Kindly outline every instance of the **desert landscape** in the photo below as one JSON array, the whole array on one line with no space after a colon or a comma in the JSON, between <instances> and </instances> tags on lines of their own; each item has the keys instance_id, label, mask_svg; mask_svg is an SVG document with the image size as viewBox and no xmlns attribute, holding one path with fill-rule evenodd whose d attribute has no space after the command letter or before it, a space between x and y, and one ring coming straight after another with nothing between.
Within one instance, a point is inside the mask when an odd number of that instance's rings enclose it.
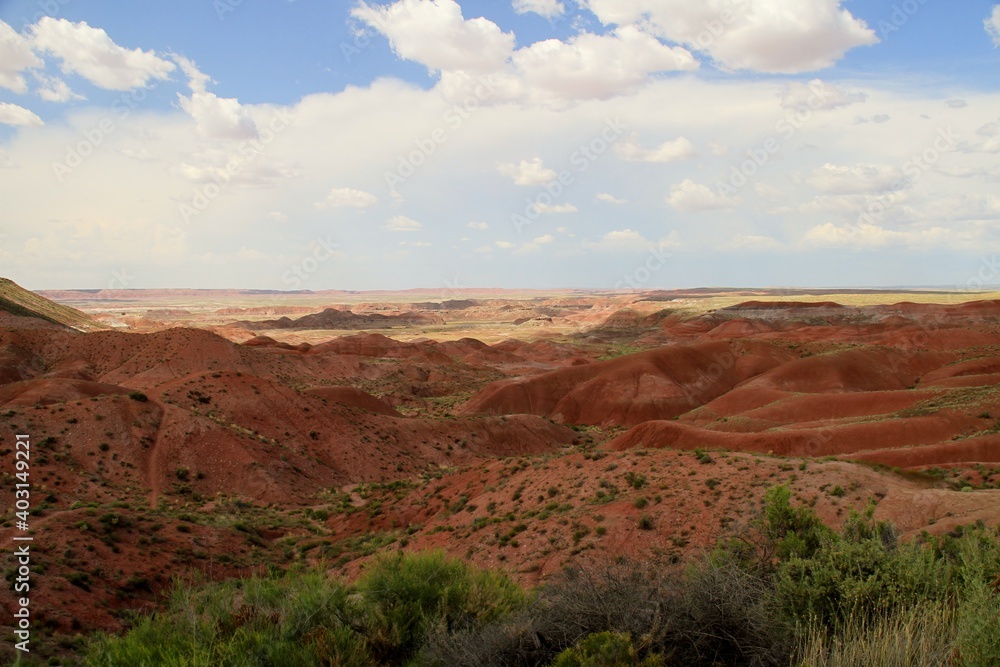
<instances>
[{"instance_id":1,"label":"desert landscape","mask_svg":"<svg viewBox=\"0 0 1000 667\"><path fill-rule=\"evenodd\" d=\"M321 567L332 576L356 577L375 553L438 549L484 568L500 569L524 586L537 586L572 565L628 559L682 564L750 521L769 488L783 484L831 527L874 501L874 518L892 522L903 540L974 524L996 526L1000 516L1000 294L715 290L635 293L474 293L434 302L425 294L294 295L155 291L32 294L6 280L0 334L0 413L4 433L30 433L34 446L32 532L45 538L33 547L45 571L33 587L37 621L44 626L54 654L76 647L94 630L121 632L143 611L155 610L175 581L219 581L293 567ZM13 509L6 514L0 540L15 535Z\"/></svg>"},{"instance_id":2,"label":"desert landscape","mask_svg":"<svg viewBox=\"0 0 1000 667\"><path fill-rule=\"evenodd\" d=\"M1000 1L848 0L356 0L325 2L0 0L0 479L0 663L28 667L989 667L1000 666L1000 84Z\"/></svg>"}]
</instances>

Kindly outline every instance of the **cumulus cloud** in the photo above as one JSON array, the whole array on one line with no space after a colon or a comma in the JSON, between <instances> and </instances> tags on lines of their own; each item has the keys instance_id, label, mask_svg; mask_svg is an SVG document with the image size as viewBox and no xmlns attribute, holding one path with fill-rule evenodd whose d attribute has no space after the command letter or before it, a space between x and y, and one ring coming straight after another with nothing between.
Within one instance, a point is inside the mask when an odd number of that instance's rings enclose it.
<instances>
[{"instance_id":1,"label":"cumulus cloud","mask_svg":"<svg viewBox=\"0 0 1000 667\"><path fill-rule=\"evenodd\" d=\"M867 194L888 191L893 185L901 182L902 174L897 168L883 165L863 164L852 166L833 165L828 163L810 173L805 180L808 185L824 193L834 195Z\"/></svg>"},{"instance_id":2,"label":"cumulus cloud","mask_svg":"<svg viewBox=\"0 0 1000 667\"><path fill-rule=\"evenodd\" d=\"M541 203L536 203L532 206L539 214L560 214L573 213L578 211L578 208L572 204L562 204L552 205Z\"/></svg>"},{"instance_id":3,"label":"cumulus cloud","mask_svg":"<svg viewBox=\"0 0 1000 667\"><path fill-rule=\"evenodd\" d=\"M893 245L923 247L921 248L940 247L951 244L955 238L955 234L945 227L936 226L924 229L902 230L891 229L876 225L865 223L843 226L828 223L812 227L802 239L806 245L824 247L878 248Z\"/></svg>"},{"instance_id":4,"label":"cumulus cloud","mask_svg":"<svg viewBox=\"0 0 1000 667\"><path fill-rule=\"evenodd\" d=\"M17 32L8 24L0 19L0 86L22 94L27 91L27 83L21 72L27 69L42 67L44 63L35 54L32 50L28 39Z\"/></svg>"},{"instance_id":5,"label":"cumulus cloud","mask_svg":"<svg viewBox=\"0 0 1000 667\"><path fill-rule=\"evenodd\" d=\"M717 194L704 184L696 183L690 179L685 179L682 183L671 186L671 191L667 201L677 210L681 212L697 212L717 209L728 208L733 202L728 198Z\"/></svg>"},{"instance_id":6,"label":"cumulus cloud","mask_svg":"<svg viewBox=\"0 0 1000 667\"><path fill-rule=\"evenodd\" d=\"M517 246L516 244L506 241L496 241L495 244L498 248L505 249L511 249Z\"/></svg>"},{"instance_id":7,"label":"cumulus cloud","mask_svg":"<svg viewBox=\"0 0 1000 667\"><path fill-rule=\"evenodd\" d=\"M628 200L616 197L609 193L598 193L595 198L598 202L599 201L615 205L622 205L628 203Z\"/></svg>"},{"instance_id":8,"label":"cumulus cloud","mask_svg":"<svg viewBox=\"0 0 1000 667\"><path fill-rule=\"evenodd\" d=\"M75 100L83 100L85 97L71 90L67 83L63 80L57 77L48 76L40 73L35 73L34 76L40 85L36 92L44 101L60 103Z\"/></svg>"},{"instance_id":9,"label":"cumulus cloud","mask_svg":"<svg viewBox=\"0 0 1000 667\"><path fill-rule=\"evenodd\" d=\"M535 238L528 242L521 245L515 252L515 254L524 254L538 251L545 245L549 244L555 241L555 237L549 233Z\"/></svg>"},{"instance_id":10,"label":"cumulus cloud","mask_svg":"<svg viewBox=\"0 0 1000 667\"><path fill-rule=\"evenodd\" d=\"M864 92L849 92L833 84L817 79L813 79L807 83L799 82L789 82L784 85L780 94L782 108L793 110L804 109L810 109L815 111L835 109L866 101L869 96Z\"/></svg>"},{"instance_id":11,"label":"cumulus cloud","mask_svg":"<svg viewBox=\"0 0 1000 667\"><path fill-rule=\"evenodd\" d=\"M657 147L649 149L640 145L637 136L633 134L620 140L615 143L615 152L623 159L627 161L646 162L657 162L661 163L672 162L695 157L697 153L692 142L684 137L664 142Z\"/></svg>"},{"instance_id":12,"label":"cumulus cloud","mask_svg":"<svg viewBox=\"0 0 1000 667\"><path fill-rule=\"evenodd\" d=\"M655 36L634 26L622 26L603 34L583 32L566 40L546 39L516 50L513 33L505 33L494 23L484 18L464 19L460 6L453 0L399 0L385 7L363 2L352 11L352 15L388 38L392 49L399 57L419 63L441 76L440 87L450 98L463 98L482 84L484 76L489 76L491 92L488 97L498 102L511 101L555 105L588 99L605 99L633 90L658 72L692 70L699 64L687 49L665 44Z\"/></svg>"},{"instance_id":13,"label":"cumulus cloud","mask_svg":"<svg viewBox=\"0 0 1000 667\"><path fill-rule=\"evenodd\" d=\"M423 229L423 225L415 220L398 214L389 220L386 228L390 231L397 232L415 232Z\"/></svg>"},{"instance_id":14,"label":"cumulus cloud","mask_svg":"<svg viewBox=\"0 0 1000 667\"><path fill-rule=\"evenodd\" d=\"M558 0L513 0L513 7L516 13L520 14L531 13L535 13L546 18L553 18L557 16L561 16L565 11L565 6Z\"/></svg>"},{"instance_id":15,"label":"cumulus cloud","mask_svg":"<svg viewBox=\"0 0 1000 667\"><path fill-rule=\"evenodd\" d=\"M188 85L192 92L190 97L178 94L181 108L189 114L195 122L199 135L209 140L244 140L258 137L258 129L255 122L246 109L234 98L221 98L207 91L207 84L211 81L210 77L200 71L194 62L182 56L174 55L175 59L188 79Z\"/></svg>"},{"instance_id":16,"label":"cumulus cloud","mask_svg":"<svg viewBox=\"0 0 1000 667\"><path fill-rule=\"evenodd\" d=\"M513 33L505 33L494 23L484 18L464 19L460 5L454 0L439 0L432 2L421 0L400 0L388 6L372 5L362 1L350 14L383 34L389 41L391 48L399 57L417 62L436 72L454 70L478 73L494 72L502 68L514 49L515 39Z\"/></svg>"},{"instance_id":17,"label":"cumulus cloud","mask_svg":"<svg viewBox=\"0 0 1000 667\"><path fill-rule=\"evenodd\" d=\"M557 178L557 174L554 170L544 167L542 159L537 157L530 160L522 160L519 164L503 163L497 165L497 169L501 174L510 178L515 184L525 186L543 185L552 182Z\"/></svg>"},{"instance_id":18,"label":"cumulus cloud","mask_svg":"<svg viewBox=\"0 0 1000 667\"><path fill-rule=\"evenodd\" d=\"M613 33L602 35L583 33L564 41L552 39L537 42L513 53L513 64L525 87L537 98L549 97L564 100L593 99L606 99L632 90L649 79L652 74L669 71L688 71L697 69L698 63L686 49L665 45L653 36L633 27L619 27Z\"/></svg>"},{"instance_id":19,"label":"cumulus cloud","mask_svg":"<svg viewBox=\"0 0 1000 667\"><path fill-rule=\"evenodd\" d=\"M283 163L273 163L258 159L254 159L254 155L247 156L237 155L223 150L213 149L192 154L173 168L172 172L185 179L199 185L222 183L245 189L258 189L271 188L297 175L295 169Z\"/></svg>"},{"instance_id":20,"label":"cumulus cloud","mask_svg":"<svg viewBox=\"0 0 1000 667\"><path fill-rule=\"evenodd\" d=\"M996 5L993 9L991 16L984 21L984 25L987 32L992 38L995 46L1000 47L1000 5Z\"/></svg>"},{"instance_id":21,"label":"cumulus cloud","mask_svg":"<svg viewBox=\"0 0 1000 667\"><path fill-rule=\"evenodd\" d=\"M976 130L974 138L968 141L963 142L959 145L959 149L966 152L1000 153L1000 122L992 122L981 126Z\"/></svg>"},{"instance_id":22,"label":"cumulus cloud","mask_svg":"<svg viewBox=\"0 0 1000 667\"><path fill-rule=\"evenodd\" d=\"M841 6L841 0L716 0L696 3L685 0L586 0L586 6L606 25L639 25L656 35L707 53L724 68L753 70L776 73L796 73L816 70L831 66L850 49L878 42L875 32Z\"/></svg>"},{"instance_id":23,"label":"cumulus cloud","mask_svg":"<svg viewBox=\"0 0 1000 667\"><path fill-rule=\"evenodd\" d=\"M480 230L485 230L489 229L489 224L484 222L471 221L467 223L466 227L473 229Z\"/></svg>"},{"instance_id":24,"label":"cumulus cloud","mask_svg":"<svg viewBox=\"0 0 1000 667\"><path fill-rule=\"evenodd\" d=\"M0 123L15 126L22 126L35 127L44 125L42 119L31 111L13 103L6 103L0 102Z\"/></svg>"},{"instance_id":25,"label":"cumulus cloud","mask_svg":"<svg viewBox=\"0 0 1000 667\"><path fill-rule=\"evenodd\" d=\"M585 243L585 246L596 250L613 251L635 251L650 247L650 243L640 232L627 228L620 230L615 230L605 233L598 242Z\"/></svg>"},{"instance_id":26,"label":"cumulus cloud","mask_svg":"<svg viewBox=\"0 0 1000 667\"><path fill-rule=\"evenodd\" d=\"M361 209L368 208L377 204L378 198L374 195L365 191L345 187L332 189L323 201L315 203L315 207L319 209L340 208L352 208Z\"/></svg>"},{"instance_id":27,"label":"cumulus cloud","mask_svg":"<svg viewBox=\"0 0 1000 667\"><path fill-rule=\"evenodd\" d=\"M173 63L156 55L153 51L144 51L138 48L130 50L116 44L103 29L92 28L85 22L73 23L64 19L55 19L47 16L42 18L32 28L32 45L35 49L52 55L61 61L61 70L67 74L78 74L100 88L112 90L126 90L142 87L154 80L166 80L175 69Z\"/></svg>"}]
</instances>

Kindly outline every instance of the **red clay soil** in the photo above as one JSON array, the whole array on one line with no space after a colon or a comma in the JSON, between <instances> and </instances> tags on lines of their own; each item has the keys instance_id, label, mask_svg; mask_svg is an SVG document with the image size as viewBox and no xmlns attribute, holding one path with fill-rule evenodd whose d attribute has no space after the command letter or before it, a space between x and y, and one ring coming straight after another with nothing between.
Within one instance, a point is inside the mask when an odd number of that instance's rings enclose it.
<instances>
[{"instance_id":1,"label":"red clay soil","mask_svg":"<svg viewBox=\"0 0 1000 667\"><path fill-rule=\"evenodd\" d=\"M461 414L497 414L526 413L549 417L564 423L578 424L631 426L652 419L667 419L684 413L730 390L744 380L776 367L793 357L791 352L773 345L746 341L734 342L714 342L669 346L601 362L561 369L539 375L494 383L474 397L460 410Z\"/></svg>"},{"instance_id":2,"label":"red clay soil","mask_svg":"<svg viewBox=\"0 0 1000 667\"><path fill-rule=\"evenodd\" d=\"M143 335L112 331L82 333L15 316L0 318L0 432L32 435L33 529L46 570L37 583L38 621L62 632L122 627L120 610L151 606L173 572L203 571L212 578L246 575L263 565L322 560L346 566L385 548L439 546L481 564L508 568L529 584L576 560L630 556L671 559L683 557L749 518L767 486L787 481L831 523L875 497L879 515L895 520L905 531L938 530L980 519L992 525L1000 518L996 491L955 492L948 487L1000 484L1000 338L1000 303L844 308L831 304L781 306L758 301L693 318L646 303L607 320L615 301L577 313L598 325L573 342L400 341L364 332L315 345L292 345L260 336L238 345L210 331L176 328ZM873 462L904 469L956 468L961 476L946 482L913 473L906 477L869 468ZM704 463L684 450L732 450ZM652 349L603 360L598 356L638 345ZM860 463L799 461L829 455L855 459ZM9 512L0 542L14 534ZM654 527L643 531L637 519L646 513Z\"/></svg>"},{"instance_id":3,"label":"red clay soil","mask_svg":"<svg viewBox=\"0 0 1000 667\"><path fill-rule=\"evenodd\" d=\"M335 515L328 523L331 532L345 542L373 535L407 550L439 548L483 566L508 571L524 584L536 584L570 564L605 564L622 556L664 563L682 562L712 546L721 536L739 534L756 516L766 489L778 484L790 484L795 502L812 505L826 523L839 528L850 509L861 511L871 500L877 504L875 518L892 520L905 537L920 532L942 533L980 519L993 526L1000 518L1000 491L961 492L937 487L929 478L905 477L846 462L822 462L713 451L700 459L688 453L661 450L619 452L602 458L581 454L531 461L523 459L489 463L397 490L374 492L355 509ZM336 570L349 575L357 572L360 562L352 560Z\"/></svg>"}]
</instances>

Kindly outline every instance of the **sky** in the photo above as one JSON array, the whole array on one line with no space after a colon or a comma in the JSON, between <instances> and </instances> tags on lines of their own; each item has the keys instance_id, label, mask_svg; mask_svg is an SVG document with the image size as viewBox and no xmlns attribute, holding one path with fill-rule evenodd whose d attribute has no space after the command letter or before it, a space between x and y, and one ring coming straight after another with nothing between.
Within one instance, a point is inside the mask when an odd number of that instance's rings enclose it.
<instances>
[{"instance_id":1,"label":"sky","mask_svg":"<svg viewBox=\"0 0 1000 667\"><path fill-rule=\"evenodd\" d=\"M974 290L1000 284L1000 15L1000 4L976 0L473 0L322 1L164 0L0 0L0 273L31 289L232 288L296 290L508 287L531 288L653 289L704 286L937 286Z\"/></svg>"}]
</instances>

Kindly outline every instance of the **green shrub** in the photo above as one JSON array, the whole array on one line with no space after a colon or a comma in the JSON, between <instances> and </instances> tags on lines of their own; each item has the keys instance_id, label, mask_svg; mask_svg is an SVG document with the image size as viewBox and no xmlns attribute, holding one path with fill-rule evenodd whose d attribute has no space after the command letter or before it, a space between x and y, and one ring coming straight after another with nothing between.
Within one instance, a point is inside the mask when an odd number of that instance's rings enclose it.
<instances>
[{"instance_id":1,"label":"green shrub","mask_svg":"<svg viewBox=\"0 0 1000 667\"><path fill-rule=\"evenodd\" d=\"M347 667L369 667L374 664L370 659L364 641L343 624L348 594L348 587L328 579L322 572L306 572L275 578L255 578L208 585L197 589L182 585L176 585L166 610L154 617L144 617L123 637L99 635L91 642L85 664L96 666L119 665L169 665L233 667L247 665L338 664Z\"/></svg>"},{"instance_id":2,"label":"green shrub","mask_svg":"<svg viewBox=\"0 0 1000 667\"><path fill-rule=\"evenodd\" d=\"M564 650L552 664L552 667L661 667L664 663L659 656L651 655L642 660L637 657L637 652L629 635L625 633L602 632L589 635L572 648Z\"/></svg>"},{"instance_id":3,"label":"green shrub","mask_svg":"<svg viewBox=\"0 0 1000 667\"><path fill-rule=\"evenodd\" d=\"M476 570L459 559L450 558L440 551L404 555L399 552L379 559L357 583L356 588L360 598L352 610L354 626L360 629L378 662L396 664L412 654L421 646L429 632L446 633L473 628L524 607L528 597L511 579L502 573Z\"/></svg>"}]
</instances>

